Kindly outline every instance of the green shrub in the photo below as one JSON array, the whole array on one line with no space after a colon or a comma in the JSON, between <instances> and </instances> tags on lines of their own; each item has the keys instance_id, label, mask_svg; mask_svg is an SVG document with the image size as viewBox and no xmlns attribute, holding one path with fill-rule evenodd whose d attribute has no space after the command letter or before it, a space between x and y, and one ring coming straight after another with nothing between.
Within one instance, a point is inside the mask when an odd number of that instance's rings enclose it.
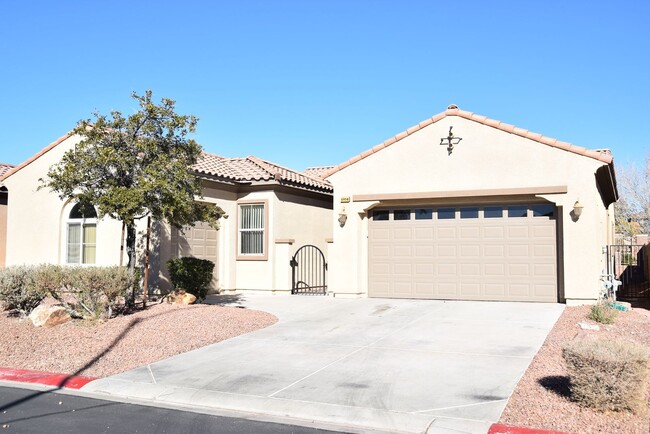
<instances>
[{"instance_id":1,"label":"green shrub","mask_svg":"<svg viewBox=\"0 0 650 434\"><path fill-rule=\"evenodd\" d=\"M599 302L591 307L590 314L589 312L588 318L594 321L604 324L613 324L615 319L617 316L618 311L614 309L608 304L603 302Z\"/></svg>"},{"instance_id":2,"label":"green shrub","mask_svg":"<svg viewBox=\"0 0 650 434\"><path fill-rule=\"evenodd\" d=\"M17 266L0 269L0 299L4 310L14 311L23 317L29 315L42 301L47 295L47 293L34 284L34 273L35 267L27 266Z\"/></svg>"},{"instance_id":3,"label":"green shrub","mask_svg":"<svg viewBox=\"0 0 650 434\"><path fill-rule=\"evenodd\" d=\"M215 264L208 260L204 260L191 257L183 257L176 259L172 259L167 262L167 266L169 271L172 284L176 290L183 290L196 296L199 301L205 300L213 274Z\"/></svg>"},{"instance_id":4,"label":"green shrub","mask_svg":"<svg viewBox=\"0 0 650 434\"><path fill-rule=\"evenodd\" d=\"M610 340L592 339L581 339L569 343L563 350L563 356L569 370L571 397L576 403L603 411L620 411L627 410L634 411L643 407L650 353L647 348L633 343Z\"/></svg>"}]
</instances>

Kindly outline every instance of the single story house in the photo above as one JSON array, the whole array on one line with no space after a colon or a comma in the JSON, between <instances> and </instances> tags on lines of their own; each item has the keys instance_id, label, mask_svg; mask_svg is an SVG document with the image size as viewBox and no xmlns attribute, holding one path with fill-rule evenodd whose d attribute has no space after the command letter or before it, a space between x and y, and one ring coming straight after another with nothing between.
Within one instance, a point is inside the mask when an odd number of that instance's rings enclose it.
<instances>
[{"instance_id":1,"label":"single story house","mask_svg":"<svg viewBox=\"0 0 650 434\"><path fill-rule=\"evenodd\" d=\"M0 267L4 267L5 263L6 250L7 218L8 196L7 188L2 184L0 182ZM5 163L0 163L0 179L10 170L13 169L13 165Z\"/></svg>"},{"instance_id":2,"label":"single story house","mask_svg":"<svg viewBox=\"0 0 650 434\"><path fill-rule=\"evenodd\" d=\"M229 158L205 153L193 169L202 182L204 201L218 204L228 215L221 220L218 232L201 221L181 232L160 221L154 224L151 253L150 289L164 291L171 289L165 263L171 257L192 256L216 262L213 288L222 291L247 290L290 292L291 288L291 257L301 245L312 244L326 250L326 239L331 238L332 186L316 176L317 170L301 173L255 157ZM7 214L6 265L13 265L46 263L80 265L115 265L120 264L121 222L108 218L98 219L93 211L80 210L76 203L61 199L47 188L39 189L39 179L44 177L50 167L60 161L66 151L73 148L81 138L67 134L0 178L10 198ZM142 252L146 222L140 219L138 228L139 248Z\"/></svg>"},{"instance_id":3,"label":"single story house","mask_svg":"<svg viewBox=\"0 0 650 434\"><path fill-rule=\"evenodd\" d=\"M451 106L443 112L418 124L322 174L334 187L333 242L329 247L329 291L336 296L439 299L587 303L597 299L606 262L603 247L614 242L613 204L618 198L612 154L607 150L588 150Z\"/></svg>"}]
</instances>

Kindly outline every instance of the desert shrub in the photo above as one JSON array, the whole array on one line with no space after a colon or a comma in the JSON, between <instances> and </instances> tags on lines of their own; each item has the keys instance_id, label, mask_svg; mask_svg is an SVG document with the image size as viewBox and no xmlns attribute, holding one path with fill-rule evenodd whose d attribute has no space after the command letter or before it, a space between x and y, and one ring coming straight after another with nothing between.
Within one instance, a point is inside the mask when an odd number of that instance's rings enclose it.
<instances>
[{"instance_id":1,"label":"desert shrub","mask_svg":"<svg viewBox=\"0 0 650 434\"><path fill-rule=\"evenodd\" d=\"M184 257L176 259L172 259L167 262L167 266L169 271L172 284L176 290L183 290L196 296L199 301L204 300L211 282L215 265L212 261L199 259L191 257Z\"/></svg>"},{"instance_id":2,"label":"desert shrub","mask_svg":"<svg viewBox=\"0 0 650 434\"><path fill-rule=\"evenodd\" d=\"M110 318L116 306L122 304L126 295L139 283L139 274L131 276L127 269L119 267L64 267L57 265L46 264L37 266L29 266L11 267L0 270L0 299L5 309L17 311L25 317L49 295L55 299L68 310L72 317L97 319L101 317Z\"/></svg>"},{"instance_id":3,"label":"desert shrub","mask_svg":"<svg viewBox=\"0 0 650 434\"><path fill-rule=\"evenodd\" d=\"M47 292L42 290L34 284L34 273L35 267L27 266L16 266L0 269L0 302L2 302L3 309L17 312L20 316L28 316L42 301L47 296Z\"/></svg>"},{"instance_id":4,"label":"desert shrub","mask_svg":"<svg viewBox=\"0 0 650 434\"><path fill-rule=\"evenodd\" d=\"M116 306L123 304L126 297L139 282L139 274L131 276L127 268L115 267L75 267L67 268L64 274L63 283L67 293L74 295L75 304L65 303L74 316L91 319L110 318Z\"/></svg>"},{"instance_id":5,"label":"desert shrub","mask_svg":"<svg viewBox=\"0 0 650 434\"><path fill-rule=\"evenodd\" d=\"M569 370L571 398L581 405L604 411L621 411L625 410L634 411L642 407L644 398L650 353L648 349L637 344L612 340L590 339L579 339L568 344L563 350L563 356Z\"/></svg>"},{"instance_id":6,"label":"desert shrub","mask_svg":"<svg viewBox=\"0 0 650 434\"><path fill-rule=\"evenodd\" d=\"M600 302L593 305L591 308L588 318L594 321L604 324L613 324L618 312L614 309L608 304L604 302Z\"/></svg>"}]
</instances>

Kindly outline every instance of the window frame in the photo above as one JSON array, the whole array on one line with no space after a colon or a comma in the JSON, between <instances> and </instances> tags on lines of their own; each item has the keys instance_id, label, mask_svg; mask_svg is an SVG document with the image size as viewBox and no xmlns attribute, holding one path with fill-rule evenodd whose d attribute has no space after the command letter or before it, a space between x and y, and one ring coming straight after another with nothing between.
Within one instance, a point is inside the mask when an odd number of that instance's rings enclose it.
<instances>
[{"instance_id":1,"label":"window frame","mask_svg":"<svg viewBox=\"0 0 650 434\"><path fill-rule=\"evenodd\" d=\"M70 215L78 203L74 203L67 214L67 218L65 222L65 251L64 264L71 266L97 266L98 239L97 235L98 229L98 218L94 217L88 218L84 217L80 218L70 218ZM85 227L95 226L95 243L94 241L95 254L94 262L85 262L84 253L84 246L91 244L85 242ZM77 245L79 248L79 262L70 262L70 226L79 226L80 235L79 236L79 242ZM95 208L95 216L97 214Z\"/></svg>"},{"instance_id":2,"label":"window frame","mask_svg":"<svg viewBox=\"0 0 650 434\"><path fill-rule=\"evenodd\" d=\"M235 237L236 261L268 261L268 248L269 226L269 201L265 199L261 199L259 200L245 200L237 201L237 206L235 230ZM262 254L245 254L241 253L241 230L240 226L241 208L247 205L262 205L264 209L264 227L262 228L263 234L262 238L263 238Z\"/></svg>"}]
</instances>

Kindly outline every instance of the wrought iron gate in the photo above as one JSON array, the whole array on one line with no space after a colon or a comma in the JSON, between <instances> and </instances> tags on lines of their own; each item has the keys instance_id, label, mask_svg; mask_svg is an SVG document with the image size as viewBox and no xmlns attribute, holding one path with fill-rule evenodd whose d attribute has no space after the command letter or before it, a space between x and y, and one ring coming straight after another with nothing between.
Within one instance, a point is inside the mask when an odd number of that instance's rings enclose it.
<instances>
[{"instance_id":1,"label":"wrought iron gate","mask_svg":"<svg viewBox=\"0 0 650 434\"><path fill-rule=\"evenodd\" d=\"M306 245L299 248L291 259L290 264L292 268L292 294L326 295L327 290L326 278L327 266L323 252L317 247L313 245Z\"/></svg>"},{"instance_id":2,"label":"wrought iron gate","mask_svg":"<svg viewBox=\"0 0 650 434\"><path fill-rule=\"evenodd\" d=\"M650 262L648 256L650 249L648 246L635 245L612 245L607 247L607 260L608 258L607 270L608 274L613 274L621 283L616 295L617 299L632 302L643 301L650 301L650 291L649 272Z\"/></svg>"}]
</instances>

